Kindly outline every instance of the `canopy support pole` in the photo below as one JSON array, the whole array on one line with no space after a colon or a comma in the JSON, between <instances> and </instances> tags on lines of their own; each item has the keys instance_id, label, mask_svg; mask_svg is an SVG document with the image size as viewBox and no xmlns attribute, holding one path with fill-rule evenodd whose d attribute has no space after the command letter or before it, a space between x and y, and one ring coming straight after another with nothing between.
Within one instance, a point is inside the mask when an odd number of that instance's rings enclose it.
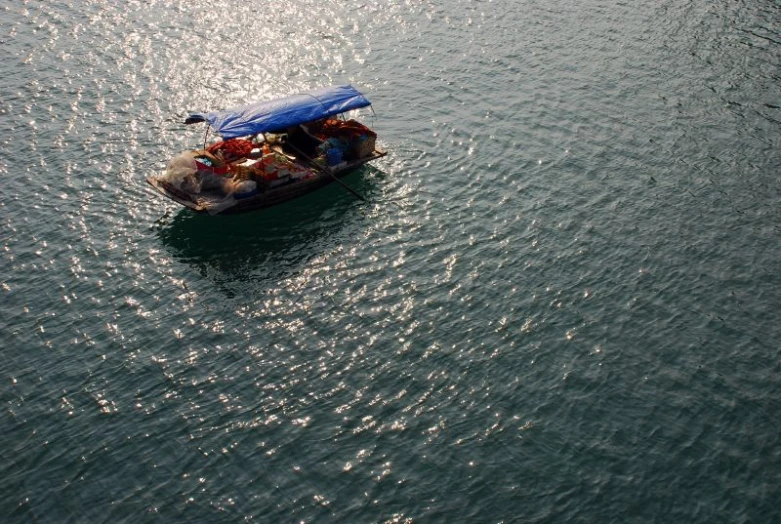
<instances>
[{"instance_id":1,"label":"canopy support pole","mask_svg":"<svg viewBox=\"0 0 781 524\"><path fill-rule=\"evenodd\" d=\"M211 126L207 124L204 136L203 150L206 151L206 146L208 134L209 130Z\"/></svg>"}]
</instances>

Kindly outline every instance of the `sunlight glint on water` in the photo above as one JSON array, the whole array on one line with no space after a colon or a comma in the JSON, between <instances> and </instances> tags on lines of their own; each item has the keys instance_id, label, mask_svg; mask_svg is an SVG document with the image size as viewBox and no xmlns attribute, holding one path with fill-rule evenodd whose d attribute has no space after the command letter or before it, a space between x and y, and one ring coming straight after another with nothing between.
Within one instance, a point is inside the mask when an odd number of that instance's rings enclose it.
<instances>
[{"instance_id":1,"label":"sunlight glint on water","mask_svg":"<svg viewBox=\"0 0 781 524\"><path fill-rule=\"evenodd\" d=\"M538 521L641 522L663 518L685 522L776 521L779 422L778 291L779 110L780 14L771 2L753 1L726 5L585 3L495 2L348 4L340 2L85 2L8 4L0 18L0 178L0 320L3 423L0 509L7 521L364 522ZM369 204L334 186L268 211L233 217L197 216L149 192L143 178L163 168L172 155L203 142L204 128L181 124L188 112L218 109L338 83L353 83L373 100L375 114L365 115L390 155L345 179Z\"/></svg>"}]
</instances>

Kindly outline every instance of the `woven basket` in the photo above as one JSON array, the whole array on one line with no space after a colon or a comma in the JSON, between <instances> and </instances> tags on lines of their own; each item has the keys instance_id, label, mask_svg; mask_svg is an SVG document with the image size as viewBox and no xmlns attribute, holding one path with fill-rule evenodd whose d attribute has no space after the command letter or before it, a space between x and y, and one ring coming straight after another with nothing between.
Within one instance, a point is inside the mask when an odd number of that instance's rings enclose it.
<instances>
[{"instance_id":1,"label":"woven basket","mask_svg":"<svg viewBox=\"0 0 781 524\"><path fill-rule=\"evenodd\" d=\"M364 158L371 155L375 151L376 136L369 134L363 136L352 145L352 153L355 158Z\"/></svg>"}]
</instances>

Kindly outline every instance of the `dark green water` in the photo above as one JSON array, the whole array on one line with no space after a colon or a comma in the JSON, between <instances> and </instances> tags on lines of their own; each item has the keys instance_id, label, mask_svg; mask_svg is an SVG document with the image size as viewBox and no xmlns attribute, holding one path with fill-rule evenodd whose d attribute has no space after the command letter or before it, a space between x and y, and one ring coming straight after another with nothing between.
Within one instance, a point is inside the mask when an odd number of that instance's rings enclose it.
<instances>
[{"instance_id":1,"label":"dark green water","mask_svg":"<svg viewBox=\"0 0 781 524\"><path fill-rule=\"evenodd\" d=\"M622 3L614 0L350 3L306 0L291 2L6 2L0 18L0 402L0 522L778 522L781 518L781 322L781 216L781 9L775 1ZM182 126L184 115L350 81L372 99L377 116L369 119L390 156L346 179L372 202L359 202L337 185L267 212L227 218L197 216L149 193L143 181L177 152L198 144L203 131Z\"/></svg>"}]
</instances>

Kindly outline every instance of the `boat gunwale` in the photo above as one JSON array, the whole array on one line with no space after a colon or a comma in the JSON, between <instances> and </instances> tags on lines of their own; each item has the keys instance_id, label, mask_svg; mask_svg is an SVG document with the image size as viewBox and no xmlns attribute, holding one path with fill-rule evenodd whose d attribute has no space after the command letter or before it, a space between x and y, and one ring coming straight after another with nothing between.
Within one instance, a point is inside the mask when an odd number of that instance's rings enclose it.
<instances>
[{"instance_id":1,"label":"boat gunwale","mask_svg":"<svg viewBox=\"0 0 781 524\"><path fill-rule=\"evenodd\" d=\"M179 204L200 213L204 212L219 215L223 215L247 212L270 207L302 196L333 182L335 178L341 178L369 162L387 156L387 151L375 149L371 155L348 162L335 168L321 166L310 159L299 151L297 151L303 158L299 162L303 165L314 169L318 176L291 182L272 188L268 188L255 195L237 199L235 204L217 212L211 213L208 204L202 198L199 203L193 196L154 176L147 177L146 182L159 193Z\"/></svg>"}]
</instances>

